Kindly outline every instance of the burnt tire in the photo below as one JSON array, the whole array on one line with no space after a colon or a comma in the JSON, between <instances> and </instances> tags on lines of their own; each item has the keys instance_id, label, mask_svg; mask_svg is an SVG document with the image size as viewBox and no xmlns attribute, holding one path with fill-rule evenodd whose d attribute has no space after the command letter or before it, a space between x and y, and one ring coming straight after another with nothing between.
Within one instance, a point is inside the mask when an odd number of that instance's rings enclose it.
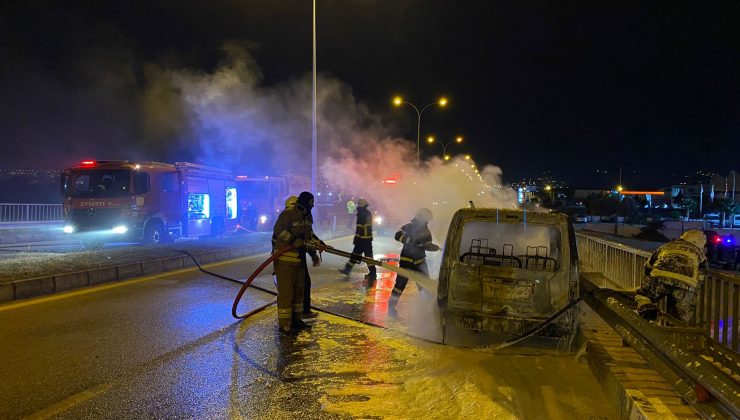
<instances>
[{"instance_id":1,"label":"burnt tire","mask_svg":"<svg viewBox=\"0 0 740 420\"><path fill-rule=\"evenodd\" d=\"M142 240L144 244L158 245L163 243L166 241L167 237L166 233L162 224L158 222L151 222L146 226Z\"/></svg>"}]
</instances>

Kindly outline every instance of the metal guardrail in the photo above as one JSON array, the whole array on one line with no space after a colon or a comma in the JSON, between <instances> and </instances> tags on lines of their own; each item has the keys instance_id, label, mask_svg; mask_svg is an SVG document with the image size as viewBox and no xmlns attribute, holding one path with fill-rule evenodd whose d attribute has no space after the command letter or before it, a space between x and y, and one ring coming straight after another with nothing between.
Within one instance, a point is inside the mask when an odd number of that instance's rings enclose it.
<instances>
[{"instance_id":1,"label":"metal guardrail","mask_svg":"<svg viewBox=\"0 0 740 420\"><path fill-rule=\"evenodd\" d=\"M63 211L62 204L39 204L17 203L0 203L0 223L21 223L44 222L57 222L63 220Z\"/></svg>"},{"instance_id":2,"label":"metal guardrail","mask_svg":"<svg viewBox=\"0 0 740 420\"><path fill-rule=\"evenodd\" d=\"M737 353L715 348L716 342L705 336L701 329L689 327L662 327L639 317L632 308L630 299L622 294L601 288L591 281L594 274L581 277L585 300L622 338L625 342L639 354L671 384L685 402L689 403L703 418L715 419L722 418L740 418L740 385L737 380L738 370L740 363Z\"/></svg>"},{"instance_id":3,"label":"metal guardrail","mask_svg":"<svg viewBox=\"0 0 740 420\"><path fill-rule=\"evenodd\" d=\"M695 326L702 328L713 339L736 352L740 351L740 290L740 274L715 270L709 270L706 280L697 291L697 304L695 320ZM644 276L643 266L652 253L615 242L578 233L576 235L580 261L583 271L599 272L611 282L624 290L635 290L640 286Z\"/></svg>"}]
</instances>

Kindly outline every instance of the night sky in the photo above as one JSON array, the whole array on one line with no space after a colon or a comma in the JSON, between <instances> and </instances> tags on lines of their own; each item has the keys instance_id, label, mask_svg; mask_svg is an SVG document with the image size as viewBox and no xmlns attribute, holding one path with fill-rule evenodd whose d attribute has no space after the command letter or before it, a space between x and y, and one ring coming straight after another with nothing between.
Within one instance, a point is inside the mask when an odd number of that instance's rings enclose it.
<instances>
[{"instance_id":1,"label":"night sky","mask_svg":"<svg viewBox=\"0 0 740 420\"><path fill-rule=\"evenodd\" d=\"M364 104L399 136L415 140L416 115L410 108L394 109L389 101L396 93L421 106L444 94L451 100L447 110L428 109L422 121L422 133L449 140L461 133L467 141L454 151L471 153L479 163L500 165L508 181L545 172L580 187L607 187L616 182L619 165L624 168L624 182L630 186L659 187L702 168L725 174L740 167L740 3L733 1L691 2L567 2L391 0L318 0L318 71L349 85L357 101ZM0 167L55 167L55 156L83 155L88 145L132 141L158 159L182 157L168 145L179 133L165 130L154 134L141 128L141 117L130 105L132 88L145 83L149 63L209 72L223 62L223 44L229 41L248 42L266 87L277 86L306 75L311 65L310 0L174 1L6 1L0 1ZM60 145L59 138L74 138L71 151ZM106 74L119 74L125 66L126 84ZM606 179L595 171L609 171Z\"/></svg>"}]
</instances>

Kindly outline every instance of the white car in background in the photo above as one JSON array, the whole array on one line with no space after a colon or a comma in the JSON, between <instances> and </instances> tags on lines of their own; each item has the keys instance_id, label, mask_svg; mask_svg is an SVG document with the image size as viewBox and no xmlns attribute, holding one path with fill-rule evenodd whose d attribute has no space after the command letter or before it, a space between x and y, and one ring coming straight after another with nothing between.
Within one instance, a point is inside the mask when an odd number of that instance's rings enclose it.
<instances>
[{"instance_id":1,"label":"white car in background","mask_svg":"<svg viewBox=\"0 0 740 420\"><path fill-rule=\"evenodd\" d=\"M703 218L705 226L706 227L710 227L719 228L721 223L720 215L716 214L706 214Z\"/></svg>"}]
</instances>

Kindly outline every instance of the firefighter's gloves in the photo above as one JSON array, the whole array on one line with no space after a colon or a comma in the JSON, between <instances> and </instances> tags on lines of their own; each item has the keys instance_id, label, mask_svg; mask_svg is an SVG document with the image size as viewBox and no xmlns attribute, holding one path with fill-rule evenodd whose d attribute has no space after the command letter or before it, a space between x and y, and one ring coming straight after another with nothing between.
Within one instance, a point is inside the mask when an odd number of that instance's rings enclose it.
<instances>
[{"instance_id":1,"label":"firefighter's gloves","mask_svg":"<svg viewBox=\"0 0 740 420\"><path fill-rule=\"evenodd\" d=\"M659 313L657 305L651 301L648 297L639 294L635 295L635 300L637 304L637 313L644 319L650 321L656 321Z\"/></svg>"},{"instance_id":2,"label":"firefighter's gloves","mask_svg":"<svg viewBox=\"0 0 740 420\"><path fill-rule=\"evenodd\" d=\"M299 237L292 242L292 245L296 248L300 248L304 246L305 245L305 241Z\"/></svg>"},{"instance_id":3,"label":"firefighter's gloves","mask_svg":"<svg viewBox=\"0 0 740 420\"><path fill-rule=\"evenodd\" d=\"M432 243L429 243L424 246L425 250L433 252L435 251L439 251L440 247L436 244Z\"/></svg>"},{"instance_id":4,"label":"firefighter's gloves","mask_svg":"<svg viewBox=\"0 0 740 420\"><path fill-rule=\"evenodd\" d=\"M309 250L323 250L325 247L326 249L326 245L323 241L319 240L318 241L314 240L310 240L305 242L305 247Z\"/></svg>"},{"instance_id":5,"label":"firefighter's gloves","mask_svg":"<svg viewBox=\"0 0 740 420\"><path fill-rule=\"evenodd\" d=\"M644 319L648 321L656 321L658 317L659 311L656 305L650 304L642 307L638 308L638 314Z\"/></svg>"},{"instance_id":6,"label":"firefighter's gloves","mask_svg":"<svg viewBox=\"0 0 740 420\"><path fill-rule=\"evenodd\" d=\"M316 267L320 266L321 262L320 258L318 254L311 255L313 266Z\"/></svg>"}]
</instances>

